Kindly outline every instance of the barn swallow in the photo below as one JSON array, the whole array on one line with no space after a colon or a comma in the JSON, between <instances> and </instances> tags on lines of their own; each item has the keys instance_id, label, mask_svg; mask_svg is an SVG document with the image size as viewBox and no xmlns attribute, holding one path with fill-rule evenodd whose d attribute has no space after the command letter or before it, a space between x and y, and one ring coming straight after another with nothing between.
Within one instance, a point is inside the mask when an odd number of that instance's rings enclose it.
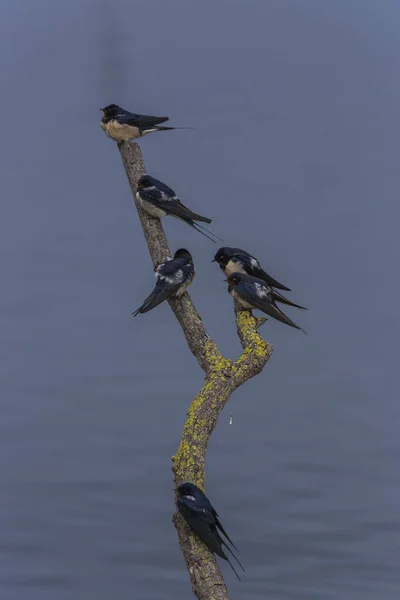
<instances>
[{"instance_id":1,"label":"barn swallow","mask_svg":"<svg viewBox=\"0 0 400 600\"><path fill-rule=\"evenodd\" d=\"M244 309L258 309L279 321L306 333L303 329L296 324L279 309L275 302L283 302L283 297L286 301L285 304L301 307L293 304L281 295L276 292L262 280L242 273L232 273L227 280L229 293L233 296Z\"/></svg>"},{"instance_id":2,"label":"barn swallow","mask_svg":"<svg viewBox=\"0 0 400 600\"><path fill-rule=\"evenodd\" d=\"M170 187L158 180L148 175L144 175L139 180L137 184L138 188L136 197L143 209L154 218L161 218L167 215L175 217L183 221L201 233L206 237L215 243L215 242L205 231L216 237L214 234L194 221L212 223L211 219L199 215L193 212L181 203L176 194Z\"/></svg>"},{"instance_id":3,"label":"barn swallow","mask_svg":"<svg viewBox=\"0 0 400 600\"><path fill-rule=\"evenodd\" d=\"M217 513L204 493L196 485L186 482L180 485L176 491L178 493L177 506L179 511L187 523L207 546L213 552L222 558L228 561L239 580L241 579L227 556L222 546L226 548L235 559L241 568L245 570L235 555L220 535L220 531L237 551L237 548L230 539L219 520Z\"/></svg>"},{"instance_id":4,"label":"barn swallow","mask_svg":"<svg viewBox=\"0 0 400 600\"><path fill-rule=\"evenodd\" d=\"M141 137L155 131L163 131L175 129L174 127L168 127L159 125L169 120L169 117L160 117L137 114L127 111L115 104L111 104L101 109L104 114L101 123L101 127L106 134L116 142L127 141Z\"/></svg>"},{"instance_id":5,"label":"barn swallow","mask_svg":"<svg viewBox=\"0 0 400 600\"><path fill-rule=\"evenodd\" d=\"M280 283L263 270L258 260L246 251L238 248L222 247L216 252L213 262L218 262L219 265L222 271L228 276L232 273L237 272L253 276L263 280L270 286L287 291L291 289Z\"/></svg>"},{"instance_id":6,"label":"barn swallow","mask_svg":"<svg viewBox=\"0 0 400 600\"><path fill-rule=\"evenodd\" d=\"M195 271L191 254L185 249L180 249L175 252L174 258L159 265L155 270L155 274L157 281L155 288L150 295L146 298L141 306L132 314L135 316L140 313L145 313L153 309L167 299L173 297L180 297L186 290L193 281L195 275Z\"/></svg>"}]
</instances>

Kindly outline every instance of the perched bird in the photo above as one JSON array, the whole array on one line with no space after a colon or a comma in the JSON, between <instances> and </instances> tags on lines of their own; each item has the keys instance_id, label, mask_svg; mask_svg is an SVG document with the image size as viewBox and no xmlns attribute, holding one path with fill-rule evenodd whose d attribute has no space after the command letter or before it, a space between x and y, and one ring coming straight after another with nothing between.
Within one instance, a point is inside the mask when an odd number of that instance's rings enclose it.
<instances>
[{"instance_id":1,"label":"perched bird","mask_svg":"<svg viewBox=\"0 0 400 600\"><path fill-rule=\"evenodd\" d=\"M174 258L167 261L159 265L155 270L155 274L157 281L155 288L150 295L146 298L141 306L132 314L135 316L140 313L145 313L153 309L167 299L173 297L180 297L186 290L193 281L195 275L195 271L191 254L185 249L180 249L175 252Z\"/></svg>"},{"instance_id":2,"label":"perched bird","mask_svg":"<svg viewBox=\"0 0 400 600\"><path fill-rule=\"evenodd\" d=\"M158 131L162 131L176 129L172 127L159 126L170 119L167 117L160 117L137 114L127 111L115 104L111 104L101 109L104 114L101 123L101 127L108 136L117 142L126 141L141 137L151 132Z\"/></svg>"},{"instance_id":3,"label":"perched bird","mask_svg":"<svg viewBox=\"0 0 400 600\"><path fill-rule=\"evenodd\" d=\"M186 482L180 485L176 490L178 495L177 502L177 506L184 519L200 538L209 548L213 552L222 558L228 561L239 580L239 576L226 554L222 546L228 550L235 559L241 568L245 570L237 558L220 535L220 531L237 551L237 548L230 539L219 520L217 513L204 493L196 485Z\"/></svg>"},{"instance_id":4,"label":"perched bird","mask_svg":"<svg viewBox=\"0 0 400 600\"><path fill-rule=\"evenodd\" d=\"M304 308L291 302L274 290L263 281L255 277L238 272L230 274L227 280L228 284L228 290L234 299L236 299L241 306L246 309L258 309L279 321L306 333L303 329L296 324L279 309L275 302L280 302L300 308Z\"/></svg>"},{"instance_id":5,"label":"perched bird","mask_svg":"<svg viewBox=\"0 0 400 600\"><path fill-rule=\"evenodd\" d=\"M217 262L224 273L228 276L234 273L240 273L252 276L263 281L271 288L272 296L274 300L303 310L307 310L306 308L291 301L280 293L273 289L273 287L290 291L290 289L282 285L266 273L261 267L258 260L245 251L238 248L223 247L218 250L212 262Z\"/></svg>"},{"instance_id":6,"label":"perched bird","mask_svg":"<svg viewBox=\"0 0 400 600\"><path fill-rule=\"evenodd\" d=\"M287 291L291 289L280 283L265 272L257 259L246 251L238 248L222 247L216 252L213 262L217 262L224 273L228 276L233 273L236 272L242 273L256 277L265 281L270 286Z\"/></svg>"},{"instance_id":7,"label":"perched bird","mask_svg":"<svg viewBox=\"0 0 400 600\"><path fill-rule=\"evenodd\" d=\"M138 188L136 195L137 199L144 210L153 217L161 219L163 217L169 215L177 218L183 221L201 233L211 241L215 242L205 231L216 237L214 234L195 222L196 221L211 223L211 219L199 215L193 212L181 203L176 194L170 187L158 180L148 175L144 175L139 180L137 184Z\"/></svg>"}]
</instances>

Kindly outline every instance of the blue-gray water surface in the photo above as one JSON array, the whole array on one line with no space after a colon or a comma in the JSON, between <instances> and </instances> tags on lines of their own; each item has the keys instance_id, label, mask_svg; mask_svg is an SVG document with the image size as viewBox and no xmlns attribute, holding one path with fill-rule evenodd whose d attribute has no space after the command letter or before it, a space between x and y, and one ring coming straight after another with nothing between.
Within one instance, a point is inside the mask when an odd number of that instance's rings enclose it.
<instances>
[{"instance_id":1,"label":"blue-gray water surface","mask_svg":"<svg viewBox=\"0 0 400 600\"><path fill-rule=\"evenodd\" d=\"M276 350L263 373L233 394L213 435L208 454L206 490L239 550L247 571L239 584L226 563L222 565L232 600L396 600L400 597L399 352L399 208L400 4L394 0L305 0L106 1L4 0L0 25L2 118L0 143L1 161L1 391L0 596L2 600L168 600L193 597L171 517L174 510L170 459L177 447L188 404L202 384L202 375L167 304L133 320L131 315L154 285L152 268L117 148L100 130L100 107L113 102L136 111L170 116L171 124L196 128L148 136L141 143L148 172L171 185L191 208L213 218L212 229L229 244L254 252L271 274L292 288L291 299L309 307L308 313L289 312L308 332L308 336L270 320L262 330ZM232 306L221 272L211 262L216 246L183 224L171 219L164 225L172 248L189 247L198 272L190 293L209 331L226 357L239 356Z\"/></svg>"}]
</instances>

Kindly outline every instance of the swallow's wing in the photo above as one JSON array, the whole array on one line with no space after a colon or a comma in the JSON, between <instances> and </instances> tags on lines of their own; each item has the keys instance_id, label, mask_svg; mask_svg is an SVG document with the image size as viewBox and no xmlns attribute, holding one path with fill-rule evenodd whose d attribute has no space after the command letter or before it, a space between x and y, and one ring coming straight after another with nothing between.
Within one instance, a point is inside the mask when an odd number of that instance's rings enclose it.
<instances>
[{"instance_id":1,"label":"swallow's wing","mask_svg":"<svg viewBox=\"0 0 400 600\"><path fill-rule=\"evenodd\" d=\"M178 507L182 515L188 524L196 533L200 538L210 549L210 550L223 558L227 558L221 546L222 541L217 530L214 516L209 510L197 508L194 503L184 497L177 498Z\"/></svg>"},{"instance_id":2,"label":"swallow's wing","mask_svg":"<svg viewBox=\"0 0 400 600\"><path fill-rule=\"evenodd\" d=\"M176 196L171 196L157 188L154 189L144 188L138 190L139 193L142 199L147 201L161 209L169 215L179 219L185 222L203 235L215 243L215 240L206 233L209 233L220 240L217 236L205 228L194 222L197 221L211 223L211 219L201 216L193 212L182 204Z\"/></svg>"},{"instance_id":3,"label":"swallow's wing","mask_svg":"<svg viewBox=\"0 0 400 600\"><path fill-rule=\"evenodd\" d=\"M179 205L176 210L181 214L177 214L178 218L190 219L196 221L210 223L213 221L210 219L202 216L195 213L188 208L177 198L176 198L178 205Z\"/></svg>"},{"instance_id":4,"label":"swallow's wing","mask_svg":"<svg viewBox=\"0 0 400 600\"><path fill-rule=\"evenodd\" d=\"M214 514L216 525L217 527L231 544L237 551L238 549L232 541L224 529L220 521L219 520L217 513L214 511L215 514Z\"/></svg>"},{"instance_id":5,"label":"swallow's wing","mask_svg":"<svg viewBox=\"0 0 400 600\"><path fill-rule=\"evenodd\" d=\"M181 220L193 228L214 243L216 243L216 239L222 241L222 239L212 232L198 223L197 221L211 223L211 219L206 218L198 215L189 210L184 207L186 211L185 215L190 214L191 216L180 215L170 212L170 215L175 217ZM182 208L183 204L179 203Z\"/></svg>"},{"instance_id":6,"label":"swallow's wing","mask_svg":"<svg viewBox=\"0 0 400 600\"><path fill-rule=\"evenodd\" d=\"M195 269L193 263L188 262L190 263L183 264L182 269L183 273L183 277L182 284L180 285L186 284L187 286L191 284L193 282L195 275Z\"/></svg>"},{"instance_id":7,"label":"swallow's wing","mask_svg":"<svg viewBox=\"0 0 400 600\"><path fill-rule=\"evenodd\" d=\"M175 292L183 285L194 278L195 272L194 266L192 262L187 262L181 258L177 258L164 263L158 267L156 275L160 280L164 280L169 286L173 287Z\"/></svg>"},{"instance_id":8,"label":"swallow's wing","mask_svg":"<svg viewBox=\"0 0 400 600\"><path fill-rule=\"evenodd\" d=\"M255 308L260 310L279 321L297 329L301 329L305 334L306 332L288 317L275 305L272 294L273 294L272 290L265 285L264 286L261 282L245 282L236 287L236 291L240 296L242 298L247 301Z\"/></svg>"},{"instance_id":9,"label":"swallow's wing","mask_svg":"<svg viewBox=\"0 0 400 600\"><path fill-rule=\"evenodd\" d=\"M257 269L254 270L254 275L262 279L268 283L268 285L273 286L273 287L287 291L292 291L288 287L282 284L276 280L267 273L262 269L259 270Z\"/></svg>"},{"instance_id":10,"label":"swallow's wing","mask_svg":"<svg viewBox=\"0 0 400 600\"><path fill-rule=\"evenodd\" d=\"M161 181L154 178L152 178L154 186L160 191L167 195L169 197L173 198L177 198L175 191L167 185Z\"/></svg>"},{"instance_id":11,"label":"swallow's wing","mask_svg":"<svg viewBox=\"0 0 400 600\"><path fill-rule=\"evenodd\" d=\"M229 552L235 559L244 572L244 568L234 554L222 539L216 527L218 519L216 513L207 499L207 502L204 502L204 508L199 508L191 501L184 497L180 497L177 501L178 507L182 515L188 524L196 533L205 544L209 547L211 551L215 553L223 559L227 560L239 580L239 576L222 547L222 543L226 547Z\"/></svg>"},{"instance_id":12,"label":"swallow's wing","mask_svg":"<svg viewBox=\"0 0 400 600\"><path fill-rule=\"evenodd\" d=\"M286 291L290 291L290 289L279 282L272 277L264 270L262 268L258 260L254 257L247 253L246 254L242 253L242 254L239 253L234 255L236 257L242 262L248 274L263 280L269 285Z\"/></svg>"},{"instance_id":13,"label":"swallow's wing","mask_svg":"<svg viewBox=\"0 0 400 600\"><path fill-rule=\"evenodd\" d=\"M132 314L136 317L139 313L143 314L151 310L157 306L170 297L173 293L173 289L169 286L162 282L157 282L156 286L150 295L146 298L141 306L134 312Z\"/></svg>"},{"instance_id":14,"label":"swallow's wing","mask_svg":"<svg viewBox=\"0 0 400 600\"><path fill-rule=\"evenodd\" d=\"M211 223L211 219L206 218L191 211L191 210L181 203L174 190L162 182L154 178L151 177L152 187L142 188L138 190L141 197L146 200L155 204L166 212L172 216L186 221L191 220Z\"/></svg>"},{"instance_id":15,"label":"swallow's wing","mask_svg":"<svg viewBox=\"0 0 400 600\"><path fill-rule=\"evenodd\" d=\"M231 544L237 551L238 549L232 541L224 529L219 519L218 513L216 511L210 504L210 508L213 514L215 521L217 527Z\"/></svg>"},{"instance_id":16,"label":"swallow's wing","mask_svg":"<svg viewBox=\"0 0 400 600\"><path fill-rule=\"evenodd\" d=\"M154 116L137 114L126 111L118 115L117 116L119 123L142 128L151 127L155 125L163 123L170 119L167 117L158 117Z\"/></svg>"},{"instance_id":17,"label":"swallow's wing","mask_svg":"<svg viewBox=\"0 0 400 600\"><path fill-rule=\"evenodd\" d=\"M169 207L169 214L183 221L192 227L197 231L215 243L216 241L213 237L222 241L218 236L198 223L198 221L203 222L210 223L213 221L210 219L202 216L195 213L182 204L179 199L175 196ZM164 208L167 212L168 209Z\"/></svg>"},{"instance_id":18,"label":"swallow's wing","mask_svg":"<svg viewBox=\"0 0 400 600\"><path fill-rule=\"evenodd\" d=\"M159 207L170 215L183 220L202 220L206 222L211 222L211 220L195 214L182 204L172 189L156 180L153 187L141 188L138 191L141 198Z\"/></svg>"},{"instance_id":19,"label":"swallow's wing","mask_svg":"<svg viewBox=\"0 0 400 600\"><path fill-rule=\"evenodd\" d=\"M205 505L205 509L203 509L203 519L209 520L211 524L211 528L215 528L215 533L218 537L220 544L224 546L233 557L244 572L245 570L243 566L235 555L226 543L221 537L218 531L218 528L237 551L237 549L227 534L219 520L217 513L210 503L206 497L207 504ZM238 578L240 580L239 576L229 559L221 547L222 554L218 555L227 560Z\"/></svg>"},{"instance_id":20,"label":"swallow's wing","mask_svg":"<svg viewBox=\"0 0 400 600\"><path fill-rule=\"evenodd\" d=\"M177 268L175 261L171 260L159 266L156 272L157 282L155 287L151 294L146 298L141 306L132 314L135 316L140 313L145 313L151 310L175 294L184 281L185 275L182 269Z\"/></svg>"},{"instance_id":21,"label":"swallow's wing","mask_svg":"<svg viewBox=\"0 0 400 600\"><path fill-rule=\"evenodd\" d=\"M299 308L302 310L306 310L308 309L304 306L299 305L301 304L296 304L287 298L282 294L281 294L275 290L272 290L272 296L275 302L280 302L283 304L287 304L287 306L294 306L295 308Z\"/></svg>"},{"instance_id":22,"label":"swallow's wing","mask_svg":"<svg viewBox=\"0 0 400 600\"><path fill-rule=\"evenodd\" d=\"M174 210L174 205L177 201L175 196L170 196L166 193L156 187L152 188L139 188L138 192L141 198L146 201L163 210L169 214Z\"/></svg>"},{"instance_id":23,"label":"swallow's wing","mask_svg":"<svg viewBox=\"0 0 400 600\"><path fill-rule=\"evenodd\" d=\"M159 207L164 210L170 215L185 221L200 221L208 223L211 223L211 219L199 215L193 212L181 203L180 201L172 190L163 184L164 189L159 186L154 189L141 189L140 194L147 200L156 202Z\"/></svg>"}]
</instances>

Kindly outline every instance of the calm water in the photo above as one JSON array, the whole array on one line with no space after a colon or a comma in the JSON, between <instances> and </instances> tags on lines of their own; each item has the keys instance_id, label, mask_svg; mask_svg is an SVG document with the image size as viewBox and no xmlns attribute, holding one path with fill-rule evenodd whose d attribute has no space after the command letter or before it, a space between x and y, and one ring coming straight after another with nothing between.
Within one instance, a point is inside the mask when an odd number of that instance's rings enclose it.
<instances>
[{"instance_id":1,"label":"calm water","mask_svg":"<svg viewBox=\"0 0 400 600\"><path fill-rule=\"evenodd\" d=\"M399 352L399 104L400 5L390 0L285 1L77 1L9 0L3 3L0 28L2 97L0 250L2 262L1 325L1 403L0 598L6 600L172 600L192 597L171 517L174 510L170 458L176 449L189 400L201 386L202 376L167 305L133 321L130 315L154 285L151 266L117 150L99 129L100 107L112 101L141 112L170 115L172 124L197 128L150 136L142 144L148 171L171 185L192 208L214 219L213 230L229 244L245 247L261 259L273 275L294 289L291 298L309 307L308 314L289 313L310 332L307 336L271 321L263 329L276 350L265 372L234 394L213 436L208 458L207 491L238 547L247 571L241 585L223 564L232 600L396 600L400 597ZM215 246L177 221L165 224L172 249L186 245L194 255L198 275L191 294L211 334L228 357L239 353L230 299L218 268L210 264Z\"/></svg>"}]
</instances>

